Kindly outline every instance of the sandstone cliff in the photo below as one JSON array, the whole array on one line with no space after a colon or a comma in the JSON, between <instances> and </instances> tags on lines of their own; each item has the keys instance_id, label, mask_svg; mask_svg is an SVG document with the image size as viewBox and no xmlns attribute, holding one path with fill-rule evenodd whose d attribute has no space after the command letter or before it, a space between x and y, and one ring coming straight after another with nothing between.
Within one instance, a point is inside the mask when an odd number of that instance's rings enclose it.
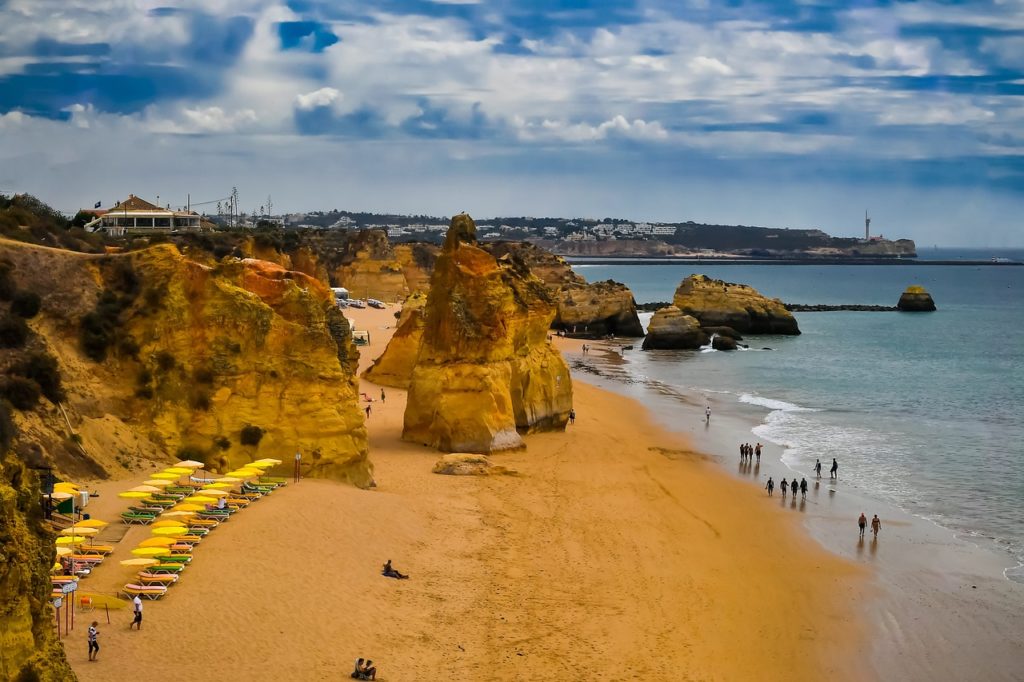
<instances>
[{"instance_id":1,"label":"sandstone cliff","mask_svg":"<svg viewBox=\"0 0 1024 682\"><path fill-rule=\"evenodd\" d=\"M908 312L928 312L937 310L935 304L931 296L924 287L916 285L908 287L901 296L897 304L898 310Z\"/></svg>"},{"instance_id":2,"label":"sandstone cliff","mask_svg":"<svg viewBox=\"0 0 1024 682\"><path fill-rule=\"evenodd\" d=\"M5 405L0 401L0 680L38 680L46 682L64 682L76 679L65 658L63 649L57 641L53 625L54 612L49 604L51 587L49 572L55 558L52 532L44 526L40 509L40 492L37 475L9 450L12 424Z\"/></svg>"},{"instance_id":3,"label":"sandstone cliff","mask_svg":"<svg viewBox=\"0 0 1024 682\"><path fill-rule=\"evenodd\" d=\"M564 428L571 406L572 390L568 367L546 339L556 309L543 283L519 262L505 256L499 260L475 244L475 225L468 215L455 216L435 267L426 304L423 337L416 366L412 373L402 438L448 451L484 453L523 446L520 434L534 430Z\"/></svg>"},{"instance_id":4,"label":"sandstone cliff","mask_svg":"<svg viewBox=\"0 0 1024 682\"><path fill-rule=\"evenodd\" d=\"M499 242L486 245L486 249L498 257L506 255L519 260L544 282L557 306L557 313L552 323L552 328L564 330L571 335L589 338L597 338L609 335L632 337L643 336L644 332L638 316L632 292L625 285L611 280L588 284L584 278L578 275L564 259L532 244L524 242Z\"/></svg>"},{"instance_id":5,"label":"sandstone cliff","mask_svg":"<svg viewBox=\"0 0 1024 682\"><path fill-rule=\"evenodd\" d=\"M648 332L642 344L643 350L666 349L696 349L707 343L709 335L702 330L697 319L684 313L675 306L668 306L658 310L652 317L648 327Z\"/></svg>"},{"instance_id":6,"label":"sandstone cliff","mask_svg":"<svg viewBox=\"0 0 1024 682\"><path fill-rule=\"evenodd\" d=\"M331 280L339 286L348 288L354 298L374 298L391 301L403 299L414 291L425 291L436 254L436 247L423 244L408 244L392 246L383 230L365 230L352 233L337 265L330 270Z\"/></svg>"},{"instance_id":7,"label":"sandstone cliff","mask_svg":"<svg viewBox=\"0 0 1024 682\"><path fill-rule=\"evenodd\" d=\"M74 434L69 434L62 414L47 401L17 416L23 428L22 449L37 453L66 474L104 477L182 455L205 461L212 469L225 470L266 455L284 459L301 450L306 473L365 485L371 481L365 426L357 405L356 354L348 324L333 303L330 291L317 279L262 260L226 258L212 267L184 257L170 243L122 255L95 257L24 245L4 250L26 288L44 292L42 313L31 325L57 359L67 394L66 409Z\"/></svg>"},{"instance_id":8,"label":"sandstone cliff","mask_svg":"<svg viewBox=\"0 0 1024 682\"><path fill-rule=\"evenodd\" d=\"M709 278L703 275L692 275L682 281L675 293L673 304L684 313L695 317L702 326L727 326L743 334L784 334L791 335L800 333L796 320L779 299L769 299L747 285L729 283Z\"/></svg>"},{"instance_id":9,"label":"sandstone cliff","mask_svg":"<svg viewBox=\"0 0 1024 682\"><path fill-rule=\"evenodd\" d=\"M419 353L424 329L424 315L427 298L426 294L416 293L406 299L394 333L385 350L364 374L365 378L380 385L408 389Z\"/></svg>"}]
</instances>

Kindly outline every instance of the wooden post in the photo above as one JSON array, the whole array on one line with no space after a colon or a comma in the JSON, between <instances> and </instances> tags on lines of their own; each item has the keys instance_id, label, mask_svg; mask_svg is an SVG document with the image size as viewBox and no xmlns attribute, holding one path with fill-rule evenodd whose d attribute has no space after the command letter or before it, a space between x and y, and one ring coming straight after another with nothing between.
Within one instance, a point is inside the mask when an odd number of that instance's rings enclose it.
<instances>
[{"instance_id":1,"label":"wooden post","mask_svg":"<svg viewBox=\"0 0 1024 682\"><path fill-rule=\"evenodd\" d=\"M108 626L110 623L109 608L109 604L105 604L106 619Z\"/></svg>"},{"instance_id":2,"label":"wooden post","mask_svg":"<svg viewBox=\"0 0 1024 682\"><path fill-rule=\"evenodd\" d=\"M61 638L60 619L60 607L56 607L55 611L56 613L56 626L58 638L59 639Z\"/></svg>"}]
</instances>

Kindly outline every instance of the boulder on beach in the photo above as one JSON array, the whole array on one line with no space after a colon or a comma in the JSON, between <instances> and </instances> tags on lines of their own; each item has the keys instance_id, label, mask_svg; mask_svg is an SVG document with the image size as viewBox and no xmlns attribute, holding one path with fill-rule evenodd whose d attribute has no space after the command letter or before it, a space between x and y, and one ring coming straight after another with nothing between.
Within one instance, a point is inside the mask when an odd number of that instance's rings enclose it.
<instances>
[{"instance_id":1,"label":"boulder on beach","mask_svg":"<svg viewBox=\"0 0 1024 682\"><path fill-rule=\"evenodd\" d=\"M725 351L733 351L737 349L737 341L729 336L716 335L711 338L712 347L716 350Z\"/></svg>"},{"instance_id":2,"label":"boulder on beach","mask_svg":"<svg viewBox=\"0 0 1024 682\"><path fill-rule=\"evenodd\" d=\"M703 327L727 326L742 334L775 334L796 335L800 334L796 319L786 308L781 300L766 297L750 286L725 282L697 274L685 278L676 291L673 304L684 313L693 316Z\"/></svg>"},{"instance_id":3,"label":"boulder on beach","mask_svg":"<svg viewBox=\"0 0 1024 682\"><path fill-rule=\"evenodd\" d=\"M897 304L897 310L908 312L935 311L936 307L931 295L926 291L924 287L917 285L912 285L907 288L901 296Z\"/></svg>"},{"instance_id":4,"label":"boulder on beach","mask_svg":"<svg viewBox=\"0 0 1024 682\"><path fill-rule=\"evenodd\" d=\"M668 306L658 310L651 319L648 328L648 333L641 347L645 350L658 349L698 349L708 341L708 335L701 328L697 319L684 313L675 306Z\"/></svg>"},{"instance_id":5,"label":"boulder on beach","mask_svg":"<svg viewBox=\"0 0 1024 682\"><path fill-rule=\"evenodd\" d=\"M432 472L436 474L463 476L481 476L510 474L515 473L503 466L493 464L486 455L471 453L452 453L443 456L435 463Z\"/></svg>"}]
</instances>

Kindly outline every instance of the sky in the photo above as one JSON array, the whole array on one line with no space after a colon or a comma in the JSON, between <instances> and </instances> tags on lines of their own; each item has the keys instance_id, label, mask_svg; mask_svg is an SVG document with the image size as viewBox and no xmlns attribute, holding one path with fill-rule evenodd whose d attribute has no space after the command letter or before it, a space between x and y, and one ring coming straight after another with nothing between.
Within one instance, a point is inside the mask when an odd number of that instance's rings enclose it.
<instances>
[{"instance_id":1,"label":"sky","mask_svg":"<svg viewBox=\"0 0 1024 682\"><path fill-rule=\"evenodd\" d=\"M871 213L873 232L943 246L1024 247L1024 0L936 1L480 0L0 0L0 192L31 192L61 210L112 204L130 193L179 207L190 200L200 211L238 187L242 211L258 210L271 197L275 212L331 209L437 215L601 217L819 228L836 235L862 235L865 209Z\"/></svg>"}]
</instances>

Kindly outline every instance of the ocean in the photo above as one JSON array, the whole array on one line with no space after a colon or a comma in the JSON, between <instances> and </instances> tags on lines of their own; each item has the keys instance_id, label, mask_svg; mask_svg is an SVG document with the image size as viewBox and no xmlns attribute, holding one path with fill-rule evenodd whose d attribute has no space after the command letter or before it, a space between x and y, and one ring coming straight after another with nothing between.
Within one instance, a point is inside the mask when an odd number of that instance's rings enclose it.
<instances>
[{"instance_id":1,"label":"ocean","mask_svg":"<svg viewBox=\"0 0 1024 682\"><path fill-rule=\"evenodd\" d=\"M843 481L868 499L880 499L1005 556L1007 577L1024 583L1024 339L1024 266L832 265L590 265L574 263L572 267L590 282L611 279L628 284L638 302L669 301L682 278L696 271L718 279L751 285L764 294L792 303L894 305L908 284L924 285L939 307L935 313L861 312L796 313L803 335L747 337L751 350L736 352L666 351L624 351L622 364L609 365L606 374L619 383L646 386L645 400L667 400L669 396L690 396L694 402L708 401L751 424L751 438L780 445L784 464L808 476L817 457L827 469L832 457L839 459ZM1024 261L1024 251L972 251L927 248L921 259L1002 258Z\"/></svg>"}]
</instances>

